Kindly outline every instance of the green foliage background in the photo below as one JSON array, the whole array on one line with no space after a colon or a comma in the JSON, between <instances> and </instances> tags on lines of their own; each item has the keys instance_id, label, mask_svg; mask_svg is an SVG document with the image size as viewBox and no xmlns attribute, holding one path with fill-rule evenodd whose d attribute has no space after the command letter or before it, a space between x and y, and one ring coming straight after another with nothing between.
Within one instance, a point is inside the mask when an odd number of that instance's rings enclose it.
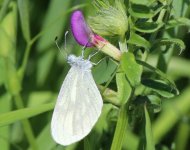
<instances>
[{"instance_id":1,"label":"green foliage background","mask_svg":"<svg viewBox=\"0 0 190 150\"><path fill-rule=\"evenodd\" d=\"M39 1L35 0L31 1L25 0L0 0L0 109L0 150L23 150L27 149L40 150L83 149L87 150L106 149L118 150L121 149L128 150L145 149L150 150L155 149L168 150L166 149L184 150L190 148L190 81L190 62L189 43L190 37L189 33L190 23L190 2L187 0L157 0L157 5L154 7L146 4L150 2L146 0L131 0L125 1L128 13L130 28L130 35L126 34L128 47L130 52L122 54L120 68L114 60L105 58L105 54L98 54L92 61L97 62L104 57L103 61L92 70L95 80L98 85L105 103L102 114L98 122L90 134L79 142L67 147L56 144L51 137L50 132L50 125L52 112L61 84L68 71L69 67L65 59L58 50L54 42L54 37L59 36L60 45L62 45L64 40L64 33L69 29L70 13L74 10L81 9L87 17L96 13L91 0L65 0ZM68 53L81 54L81 48L74 40L70 32L67 38L67 47ZM109 37L105 37L117 46L117 38ZM146 59L138 59L138 55L145 56L138 52L145 51L146 55ZM132 93L134 102L128 102ZM86 55L90 53L95 49L88 49ZM143 65L143 73L141 77L142 67Z\"/></svg>"}]
</instances>

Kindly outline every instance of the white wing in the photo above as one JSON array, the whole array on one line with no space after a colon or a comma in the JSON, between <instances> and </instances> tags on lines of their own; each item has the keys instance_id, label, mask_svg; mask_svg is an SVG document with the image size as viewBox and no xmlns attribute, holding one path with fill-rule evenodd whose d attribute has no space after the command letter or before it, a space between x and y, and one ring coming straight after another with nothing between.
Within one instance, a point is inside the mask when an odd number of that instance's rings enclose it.
<instances>
[{"instance_id":1,"label":"white wing","mask_svg":"<svg viewBox=\"0 0 190 150\"><path fill-rule=\"evenodd\" d=\"M71 67L71 68L64 81L61 88L53 114L51 125L51 132L53 137L56 142L62 145L68 145L78 141L85 137L91 130L95 124L99 117L102 109L103 103L101 96L96 85L94 81L91 73L75 67Z\"/></svg>"}]
</instances>

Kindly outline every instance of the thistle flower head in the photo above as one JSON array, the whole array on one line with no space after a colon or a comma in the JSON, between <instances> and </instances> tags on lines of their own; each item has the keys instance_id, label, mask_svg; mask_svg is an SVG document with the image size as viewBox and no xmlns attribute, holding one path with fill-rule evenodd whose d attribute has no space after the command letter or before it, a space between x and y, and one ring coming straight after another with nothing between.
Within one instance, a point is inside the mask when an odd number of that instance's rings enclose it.
<instances>
[{"instance_id":1,"label":"thistle flower head","mask_svg":"<svg viewBox=\"0 0 190 150\"><path fill-rule=\"evenodd\" d=\"M123 36L127 30L128 28L128 21L125 8L124 1L122 0L115 0L115 1L114 5L111 5L108 0L95 0L94 5L96 9L97 7L97 15L93 17L90 17L88 21L90 26L94 32L101 35L110 36Z\"/></svg>"}]
</instances>

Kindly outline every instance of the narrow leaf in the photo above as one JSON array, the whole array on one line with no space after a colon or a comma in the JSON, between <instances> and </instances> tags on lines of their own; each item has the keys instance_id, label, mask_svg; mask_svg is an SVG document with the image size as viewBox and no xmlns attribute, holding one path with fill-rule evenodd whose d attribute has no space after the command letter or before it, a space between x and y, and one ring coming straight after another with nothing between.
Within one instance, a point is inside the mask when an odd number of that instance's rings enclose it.
<instances>
[{"instance_id":1,"label":"narrow leaf","mask_svg":"<svg viewBox=\"0 0 190 150\"><path fill-rule=\"evenodd\" d=\"M27 42L31 41L30 40L30 27L29 23L30 25L29 20L29 10L28 5L29 1L27 0L18 0L18 7L20 16L21 24L22 32L24 37Z\"/></svg>"},{"instance_id":2,"label":"narrow leaf","mask_svg":"<svg viewBox=\"0 0 190 150\"><path fill-rule=\"evenodd\" d=\"M144 105L145 119L145 128L146 142L146 150L155 150L155 148L153 140L153 136L152 131L151 122L148 111L146 105Z\"/></svg>"},{"instance_id":3,"label":"narrow leaf","mask_svg":"<svg viewBox=\"0 0 190 150\"><path fill-rule=\"evenodd\" d=\"M162 96L167 98L171 98L179 94L178 89L177 91L176 87L169 83L165 82L162 80L161 80L146 79L142 80L142 84L150 88L157 93Z\"/></svg>"},{"instance_id":4,"label":"narrow leaf","mask_svg":"<svg viewBox=\"0 0 190 150\"><path fill-rule=\"evenodd\" d=\"M175 84L169 80L166 74L162 72L162 71L158 69L143 61L139 60L137 60L137 63L143 66L144 67L145 67L151 71L155 73L162 78L167 81L171 83L171 84Z\"/></svg>"}]
</instances>

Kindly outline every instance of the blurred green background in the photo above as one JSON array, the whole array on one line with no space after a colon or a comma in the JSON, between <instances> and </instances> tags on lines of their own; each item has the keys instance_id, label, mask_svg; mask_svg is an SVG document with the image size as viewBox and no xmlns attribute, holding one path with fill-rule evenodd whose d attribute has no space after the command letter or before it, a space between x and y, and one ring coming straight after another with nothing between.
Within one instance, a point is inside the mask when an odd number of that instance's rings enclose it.
<instances>
[{"instance_id":1,"label":"blurred green background","mask_svg":"<svg viewBox=\"0 0 190 150\"><path fill-rule=\"evenodd\" d=\"M49 124L50 126L52 112L60 87L68 71L69 67L64 56L59 51L54 42L55 36L59 37L59 45L64 47L64 35L67 30L70 30L70 15L73 10L81 9L87 17L95 13L91 0L45 0L41 1L35 0L0 0L0 95L0 150L19 150L32 149L36 150L87 149L109 149L112 141L116 124L117 109L111 104L105 104L103 110L101 117L92 132L83 140L68 147L64 147L56 144L51 137ZM160 112L156 114L153 120L152 129L154 137L154 141L157 145L157 149L166 149L186 150L190 149L190 66L190 55L189 51L190 45L189 21L185 26L180 26L167 30L162 31L162 37L179 38L184 41L186 48L181 54L175 47L170 47L170 52L163 55L165 57L169 57L165 65L167 67L163 71L167 71L167 75L174 80L181 94L173 99L163 99L162 108ZM93 70L94 77L97 84L105 83L110 77L116 66L111 60L107 65L107 61L103 61L100 66L96 66ZM173 0L172 11L175 17L182 17L190 18L190 0ZM123 149L136 150L138 143L138 135L130 132L127 135L123 144ZM81 47L75 42L70 31L67 40L67 47L68 53L81 54ZM156 66L160 52L156 51L148 57L147 63ZM116 96L115 92L108 93L102 96L106 99L116 100ZM92 61L96 62L105 56L104 54L98 54ZM116 90L115 79L109 86L110 89ZM90 49L85 53L87 55L95 49Z\"/></svg>"}]
</instances>

